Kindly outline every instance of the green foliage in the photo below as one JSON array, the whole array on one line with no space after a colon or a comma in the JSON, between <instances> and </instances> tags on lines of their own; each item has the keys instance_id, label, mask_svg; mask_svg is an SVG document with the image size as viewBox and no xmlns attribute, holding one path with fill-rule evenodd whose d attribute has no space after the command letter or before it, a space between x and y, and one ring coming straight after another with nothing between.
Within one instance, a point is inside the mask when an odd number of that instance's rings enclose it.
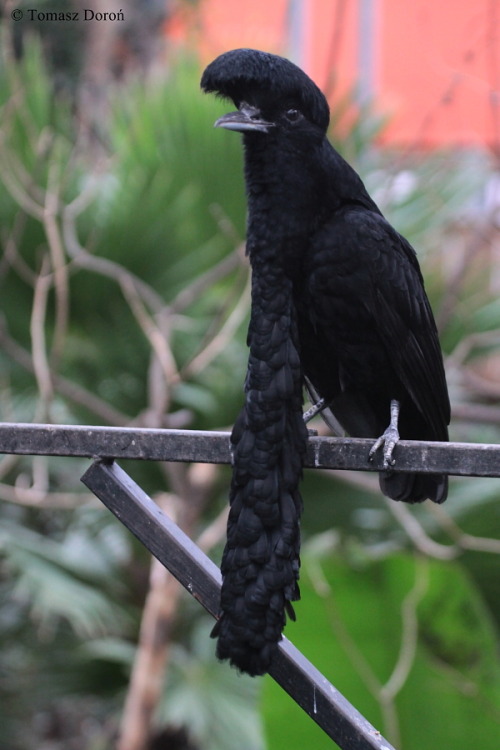
<instances>
[{"instance_id":1,"label":"green foliage","mask_svg":"<svg viewBox=\"0 0 500 750\"><path fill-rule=\"evenodd\" d=\"M50 513L23 514L0 521L0 597L3 603L0 613L0 722L6 747L34 749L38 744L35 726L36 716L48 715L49 706L57 707L72 697L91 696L112 705L117 692L124 684L127 672L120 664L113 663L111 648L107 649L105 662L89 658L82 643L98 643L104 633L124 638L134 634L137 609L126 602L131 594L125 574L131 551L127 532L103 510L84 509L66 515L66 527L56 529ZM89 712L100 713L99 703L88 705Z\"/></svg>"},{"instance_id":2,"label":"green foliage","mask_svg":"<svg viewBox=\"0 0 500 750\"><path fill-rule=\"evenodd\" d=\"M330 553L319 557L305 552L301 590L302 596L297 623L288 626L287 635L340 691L396 746L409 750L425 747L433 750L450 745L459 750L478 743L485 748L496 748L499 728L500 666L497 659L498 629L468 574L460 564L418 558L406 553L391 555L381 561L367 560L361 565L353 565L348 556ZM284 743L289 748L301 748L308 742L318 748L330 748L331 743L270 679L266 678L263 707L270 748Z\"/></svg>"},{"instance_id":3,"label":"green foliage","mask_svg":"<svg viewBox=\"0 0 500 750\"><path fill-rule=\"evenodd\" d=\"M7 560L7 571L14 581L13 594L14 599L30 603L32 617L43 627L52 627L54 621L63 618L69 622L73 630L82 638L95 636L102 632L112 632L116 626L123 628L128 620L124 610L109 597L119 565L128 554L127 546L121 530L103 523L100 517L98 527L92 530L87 527L85 518L77 518L75 528L69 527L60 541L43 536L28 528L21 528L16 524L5 522L0 530L0 552ZM118 583L115 587L115 595L123 587Z\"/></svg>"},{"instance_id":4,"label":"green foliage","mask_svg":"<svg viewBox=\"0 0 500 750\"><path fill-rule=\"evenodd\" d=\"M244 326L238 338L222 340L219 356L208 357L203 368L179 376L175 384L153 382L155 362L148 323L164 336L178 371L187 366L224 327L246 284L246 274L235 262L208 284L202 278L242 240L245 209L239 143L224 134L216 150L210 136L221 107L200 95L193 66L183 66L161 86L132 86L126 97L116 91L107 125L108 152L94 164L72 135L72 115L60 101L55 100L35 42L21 65L5 66L0 77L3 130L0 210L4 256L0 268L3 326L11 357L3 350L2 418L26 421L48 418L65 422L107 422L106 413L92 412L95 397L129 421L148 408L162 408L161 389L170 388L171 409L184 408L187 420L198 427L230 423L238 406L245 364ZM0 673L10 678L0 680L0 716L3 738L14 750L39 747L37 715L56 723L60 712L78 722L82 711L88 710L97 720L108 711L112 719L102 723L103 736L114 732L132 659L146 581L147 556L105 511L78 510L78 503L89 499L76 489L86 461L17 460L0 464L1 479L20 488L7 496L27 504L3 504L0 531L0 579L5 606L0 617ZM255 706L256 682L235 679L216 663L211 668L222 677L220 690L200 693L199 702L211 694L213 706L239 691L249 748L261 744ZM27 366L38 343L43 345L52 374L83 389L83 400L56 388L54 398L41 394L39 375ZM166 483L157 466L140 466L144 486L156 490ZM186 672L181 669L174 706L196 688ZM216 712L210 711L196 732L212 734L217 748ZM58 270L59 278L52 277L44 307L37 295L43 275ZM70 216L63 208L77 198L83 206ZM53 200L53 226L47 222L46 204ZM247 307L244 300L234 325L237 331ZM63 243L64 265L58 265L57 242ZM50 509L51 502L69 504L66 512ZM90 746L91 740L82 734L79 747ZM218 712L223 722L230 722L227 709ZM29 502L40 503L42 510L32 510ZM226 372L241 371L228 382ZM237 161L234 168L226 169L230 158ZM196 667L200 655L188 657ZM177 299L187 289L187 302Z\"/></svg>"},{"instance_id":5,"label":"green foliage","mask_svg":"<svg viewBox=\"0 0 500 750\"><path fill-rule=\"evenodd\" d=\"M262 727L256 713L260 687L258 681L229 669L215 658L214 641L206 638L212 627L212 622L202 617L194 628L187 648L178 645L172 655L171 668L163 702L158 708L156 719L160 724L170 723L176 726L188 726L191 734L207 750L233 750L235 739L235 726L238 732L238 748L245 750L259 750L264 747Z\"/></svg>"}]
</instances>

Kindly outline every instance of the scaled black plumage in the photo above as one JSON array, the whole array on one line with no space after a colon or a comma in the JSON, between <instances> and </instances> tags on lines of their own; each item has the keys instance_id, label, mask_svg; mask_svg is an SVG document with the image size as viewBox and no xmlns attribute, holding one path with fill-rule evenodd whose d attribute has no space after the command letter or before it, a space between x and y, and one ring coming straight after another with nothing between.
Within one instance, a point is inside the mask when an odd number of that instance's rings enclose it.
<instances>
[{"instance_id":1,"label":"scaled black plumage","mask_svg":"<svg viewBox=\"0 0 500 750\"><path fill-rule=\"evenodd\" d=\"M447 493L447 476L393 472L392 450L398 438L447 441L450 409L437 331L414 250L385 220L356 173L331 146L326 137L330 111L324 95L303 71L282 57L243 48L221 55L206 68L201 81L202 89L232 100L238 109L218 119L217 126L243 133L248 211L247 248L252 268L252 310L248 335L249 357L245 404L232 432L233 466L227 541L222 562L223 581L220 619L213 632L218 636L217 655L253 675L267 671L285 622L285 611L293 617L292 601L298 598L301 498L298 489L308 434L302 416L302 390L304 383L314 399L324 399L326 421L332 415L350 436L378 438L384 452L384 471L380 475L381 490L389 497L407 502L444 501Z\"/></svg>"}]
</instances>

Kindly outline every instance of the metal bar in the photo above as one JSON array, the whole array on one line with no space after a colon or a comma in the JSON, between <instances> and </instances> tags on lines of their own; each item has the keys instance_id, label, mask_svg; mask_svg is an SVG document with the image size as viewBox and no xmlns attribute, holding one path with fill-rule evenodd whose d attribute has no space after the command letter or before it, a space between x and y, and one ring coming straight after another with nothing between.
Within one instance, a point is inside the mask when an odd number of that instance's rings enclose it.
<instances>
[{"instance_id":1,"label":"metal bar","mask_svg":"<svg viewBox=\"0 0 500 750\"><path fill-rule=\"evenodd\" d=\"M209 432L185 430L169 430L91 426L3 423L0 427L0 453L31 455L64 456L111 459L119 458L139 460L226 463L230 463L229 432Z\"/></svg>"},{"instance_id":2,"label":"metal bar","mask_svg":"<svg viewBox=\"0 0 500 750\"><path fill-rule=\"evenodd\" d=\"M229 433L188 430L170 430L59 425L0 423L0 453L28 455L70 456L79 457L230 464ZM393 451L396 462L394 470L433 473L445 473L462 476L481 476L500 477L500 444L439 443L401 440ZM379 471L382 467L382 457L378 454L372 462L368 462L368 452L374 441L365 439L324 437L310 436L305 466L309 468Z\"/></svg>"},{"instance_id":3,"label":"metal bar","mask_svg":"<svg viewBox=\"0 0 500 750\"><path fill-rule=\"evenodd\" d=\"M82 481L150 551L206 609L215 618L219 610L221 577L219 569L158 507L130 477L115 463L95 461L83 476ZM287 639L283 637L269 673L277 682L343 750L395 750L380 734L298 650Z\"/></svg>"}]
</instances>

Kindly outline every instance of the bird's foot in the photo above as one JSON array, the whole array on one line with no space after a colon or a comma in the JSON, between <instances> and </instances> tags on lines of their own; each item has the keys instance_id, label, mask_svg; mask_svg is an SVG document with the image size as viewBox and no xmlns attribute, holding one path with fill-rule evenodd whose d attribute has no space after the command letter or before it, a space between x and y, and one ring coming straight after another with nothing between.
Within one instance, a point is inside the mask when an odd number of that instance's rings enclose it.
<instances>
[{"instance_id":1,"label":"bird's foot","mask_svg":"<svg viewBox=\"0 0 500 750\"><path fill-rule=\"evenodd\" d=\"M303 414L304 423L306 424L313 419L313 417L322 411L327 405L324 398L321 398L310 408Z\"/></svg>"},{"instance_id":2,"label":"bird's foot","mask_svg":"<svg viewBox=\"0 0 500 750\"><path fill-rule=\"evenodd\" d=\"M369 453L369 461L373 460L375 454L380 447L384 446L383 455L383 468L387 469L395 464L395 460L392 456L394 448L399 440L399 433L397 429L389 426L380 437L376 440Z\"/></svg>"},{"instance_id":3,"label":"bird's foot","mask_svg":"<svg viewBox=\"0 0 500 750\"><path fill-rule=\"evenodd\" d=\"M395 464L395 459L392 457L393 451L400 438L398 428L398 422L400 406L398 400L391 400L391 419L390 424L381 436L376 440L369 453L369 461L373 460L375 454L383 445L383 468L388 469Z\"/></svg>"}]
</instances>

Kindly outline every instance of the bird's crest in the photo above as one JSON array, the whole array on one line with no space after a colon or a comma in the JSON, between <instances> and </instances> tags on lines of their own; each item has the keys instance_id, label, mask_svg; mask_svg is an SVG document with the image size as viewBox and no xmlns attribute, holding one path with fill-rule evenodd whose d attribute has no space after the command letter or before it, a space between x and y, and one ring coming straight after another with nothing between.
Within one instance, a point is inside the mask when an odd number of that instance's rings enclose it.
<instances>
[{"instance_id":1,"label":"bird's crest","mask_svg":"<svg viewBox=\"0 0 500 750\"><path fill-rule=\"evenodd\" d=\"M297 66L283 57L252 49L235 49L219 56L205 69L201 81L201 88L206 92L214 92L222 97L231 99L238 108L249 92L263 93L278 100L288 98L299 103L304 114L313 122L326 132L329 122L329 107L324 95L312 80Z\"/></svg>"}]
</instances>

